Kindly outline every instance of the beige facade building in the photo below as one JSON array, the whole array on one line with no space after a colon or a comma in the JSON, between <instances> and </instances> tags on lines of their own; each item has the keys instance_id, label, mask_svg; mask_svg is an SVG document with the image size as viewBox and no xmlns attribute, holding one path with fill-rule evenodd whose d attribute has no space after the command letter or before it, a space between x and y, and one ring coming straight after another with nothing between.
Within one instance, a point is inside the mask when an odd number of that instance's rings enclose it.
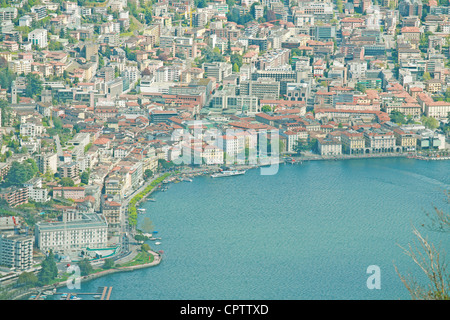
<instances>
[{"instance_id":1,"label":"beige facade building","mask_svg":"<svg viewBox=\"0 0 450 320\"><path fill-rule=\"evenodd\" d=\"M393 132L389 131L385 131L378 129L374 129L376 130L364 132L364 135L366 143L366 147L370 148L370 152L373 153L394 152L396 145L396 140Z\"/></svg>"},{"instance_id":2,"label":"beige facade building","mask_svg":"<svg viewBox=\"0 0 450 320\"><path fill-rule=\"evenodd\" d=\"M320 155L324 156L328 156L332 155L334 156L341 155L342 153L342 142L335 138L319 138L318 141L318 148Z\"/></svg>"},{"instance_id":3,"label":"beige facade building","mask_svg":"<svg viewBox=\"0 0 450 320\"><path fill-rule=\"evenodd\" d=\"M401 147L403 152L404 151L415 151L417 146L417 136L412 132L407 132L400 129L394 129L393 131L396 139L396 145Z\"/></svg>"},{"instance_id":4,"label":"beige facade building","mask_svg":"<svg viewBox=\"0 0 450 320\"><path fill-rule=\"evenodd\" d=\"M365 140L364 135L362 132L358 132L353 130L348 130L350 131L345 131L341 133L341 140L342 144L343 152L349 154L364 154L365 150Z\"/></svg>"},{"instance_id":5,"label":"beige facade building","mask_svg":"<svg viewBox=\"0 0 450 320\"><path fill-rule=\"evenodd\" d=\"M108 200L103 203L102 213L106 220L108 224L110 233L111 232L116 231L120 229L122 218L122 207L120 203L114 201L110 201Z\"/></svg>"}]
</instances>

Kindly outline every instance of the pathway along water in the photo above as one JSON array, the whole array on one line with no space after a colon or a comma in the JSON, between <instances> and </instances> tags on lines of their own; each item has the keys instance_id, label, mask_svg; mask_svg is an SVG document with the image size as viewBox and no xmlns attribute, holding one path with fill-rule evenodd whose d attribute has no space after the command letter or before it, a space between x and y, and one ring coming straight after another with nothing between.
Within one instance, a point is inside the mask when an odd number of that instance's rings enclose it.
<instances>
[{"instance_id":1,"label":"pathway along water","mask_svg":"<svg viewBox=\"0 0 450 320\"><path fill-rule=\"evenodd\" d=\"M138 223L146 216L150 217L161 239L161 245L148 241L153 250L164 250L165 257L159 266L126 273L113 274L83 284L81 291L89 292L101 286L114 286L111 300L146 299L167 299L171 300L192 299L263 299L267 300L302 299L409 299L409 295L394 270L394 263L403 272L417 274L421 280L420 270L403 253L399 245L406 246L414 241L412 225L417 226L436 245L440 243L447 251L449 246L448 235L430 232L420 227L428 222L425 212L431 212L433 204L447 209L444 192L450 189L450 161L427 162L411 159L362 159L358 160L307 162L301 165L281 165L277 175L261 176L259 169L249 170L245 175L225 178L196 177L193 182L183 182L172 184L167 192L157 192L152 195L156 202L145 202L146 214L139 214ZM379 266L381 273L381 289L368 289L367 284L367 268L372 265Z\"/></svg>"}]
</instances>

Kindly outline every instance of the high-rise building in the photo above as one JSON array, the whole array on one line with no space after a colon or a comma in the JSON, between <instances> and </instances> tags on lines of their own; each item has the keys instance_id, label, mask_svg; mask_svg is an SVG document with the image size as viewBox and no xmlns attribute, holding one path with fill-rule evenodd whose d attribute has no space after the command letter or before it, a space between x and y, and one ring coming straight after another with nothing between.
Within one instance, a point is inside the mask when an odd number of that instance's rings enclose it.
<instances>
[{"instance_id":1,"label":"high-rise building","mask_svg":"<svg viewBox=\"0 0 450 320\"><path fill-rule=\"evenodd\" d=\"M404 0L400 2L398 6L400 15L405 17L410 16L416 16L421 17L422 13L423 5L421 0Z\"/></svg>"},{"instance_id":2,"label":"high-rise building","mask_svg":"<svg viewBox=\"0 0 450 320\"><path fill-rule=\"evenodd\" d=\"M205 71L206 75L209 77L213 77L215 78L217 82L219 82L223 81L223 79L232 74L232 68L231 64L223 62L213 62L209 63L204 63L202 67Z\"/></svg>"},{"instance_id":3,"label":"high-rise building","mask_svg":"<svg viewBox=\"0 0 450 320\"><path fill-rule=\"evenodd\" d=\"M35 159L39 170L42 174L49 172L53 174L57 172L57 168L58 158L56 153L41 153L36 155Z\"/></svg>"},{"instance_id":4,"label":"high-rise building","mask_svg":"<svg viewBox=\"0 0 450 320\"><path fill-rule=\"evenodd\" d=\"M0 189L0 199L2 199L6 201L10 207L14 207L23 204L28 203L28 188L24 187L20 187L13 186L9 187Z\"/></svg>"},{"instance_id":5,"label":"high-rise building","mask_svg":"<svg viewBox=\"0 0 450 320\"><path fill-rule=\"evenodd\" d=\"M8 7L4 8L0 8L0 21L11 20L17 18L18 12L17 8L11 7Z\"/></svg>"},{"instance_id":6,"label":"high-rise building","mask_svg":"<svg viewBox=\"0 0 450 320\"><path fill-rule=\"evenodd\" d=\"M240 84L240 94L243 95L255 96L261 99L278 99L279 95L280 87L280 83L270 78L259 78L258 80L252 81L253 80L247 81L242 81Z\"/></svg>"},{"instance_id":7,"label":"high-rise building","mask_svg":"<svg viewBox=\"0 0 450 320\"><path fill-rule=\"evenodd\" d=\"M33 265L33 236L21 236L13 235L11 236L0 236L0 265L8 268L15 271L21 271L30 269Z\"/></svg>"},{"instance_id":8,"label":"high-rise building","mask_svg":"<svg viewBox=\"0 0 450 320\"><path fill-rule=\"evenodd\" d=\"M47 7L44 5L36 5L31 8L31 12L36 14L36 20L41 20L47 16Z\"/></svg>"}]
</instances>

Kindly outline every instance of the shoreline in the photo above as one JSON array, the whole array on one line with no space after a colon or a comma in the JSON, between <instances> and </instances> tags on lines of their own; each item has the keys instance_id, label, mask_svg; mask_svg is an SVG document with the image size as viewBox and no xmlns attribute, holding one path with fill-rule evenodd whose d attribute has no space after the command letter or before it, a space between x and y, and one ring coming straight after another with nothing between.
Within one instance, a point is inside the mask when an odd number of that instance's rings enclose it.
<instances>
[{"instance_id":1,"label":"shoreline","mask_svg":"<svg viewBox=\"0 0 450 320\"><path fill-rule=\"evenodd\" d=\"M285 155L281 156L274 162L266 164L260 163L254 165L242 164L232 165L237 168L249 170L277 164L300 164L304 161L333 161L363 159L398 158L403 158L426 161L433 160L450 160L450 157L430 157L408 154L394 154L360 155L347 155L343 154L338 156L324 156L316 155L315 157L305 156L307 157ZM179 178L183 176L188 176L192 177L199 176L207 176L212 173L217 172L220 166L213 168L198 168L198 171L186 172L181 172L165 173L166 177L155 186L139 200L135 204L135 208L143 202L149 201L148 196L154 192L159 190L161 185L175 183L175 181L180 182ZM156 266L160 264L162 260L162 254L152 251L148 252L153 255L154 259L151 263L141 264L133 266L113 268L88 275L80 278L80 282L86 282L100 278L109 275L122 272L128 272L145 268ZM32 290L27 293L22 294L12 299L19 300L34 293L51 289L63 287L67 285L67 280L53 285ZM295 159L295 162L286 162L286 158ZM165 182L170 177L175 178L169 182Z\"/></svg>"},{"instance_id":2,"label":"shoreline","mask_svg":"<svg viewBox=\"0 0 450 320\"><path fill-rule=\"evenodd\" d=\"M132 266L112 268L87 275L79 278L80 283L87 282L109 275L122 272L130 272L136 270L157 266L162 262L162 255L151 250L148 252L155 258L152 262L144 264L140 264ZM41 292L54 289L61 288L67 286L67 280L39 288L34 288L27 292L13 298L13 300L21 300L26 297Z\"/></svg>"}]
</instances>

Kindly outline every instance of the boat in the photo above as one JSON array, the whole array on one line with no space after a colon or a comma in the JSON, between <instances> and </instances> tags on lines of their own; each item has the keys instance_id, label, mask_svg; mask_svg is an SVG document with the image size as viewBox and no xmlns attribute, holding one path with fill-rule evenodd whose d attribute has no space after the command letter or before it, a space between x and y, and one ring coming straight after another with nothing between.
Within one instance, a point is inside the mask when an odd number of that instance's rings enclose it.
<instances>
[{"instance_id":1,"label":"boat","mask_svg":"<svg viewBox=\"0 0 450 320\"><path fill-rule=\"evenodd\" d=\"M160 242L155 242L156 245L160 245L162 243Z\"/></svg>"},{"instance_id":2,"label":"boat","mask_svg":"<svg viewBox=\"0 0 450 320\"><path fill-rule=\"evenodd\" d=\"M140 212L144 212L147 210L144 208L138 208L137 210Z\"/></svg>"},{"instance_id":3,"label":"boat","mask_svg":"<svg viewBox=\"0 0 450 320\"><path fill-rule=\"evenodd\" d=\"M148 200L153 202L157 201L155 199L151 198L150 198Z\"/></svg>"},{"instance_id":4,"label":"boat","mask_svg":"<svg viewBox=\"0 0 450 320\"><path fill-rule=\"evenodd\" d=\"M49 296L54 294L54 291L47 290L43 292L43 294Z\"/></svg>"},{"instance_id":5,"label":"boat","mask_svg":"<svg viewBox=\"0 0 450 320\"><path fill-rule=\"evenodd\" d=\"M238 175L242 175L245 174L246 171L244 170L229 170L225 171L222 171L211 175L212 178L225 177Z\"/></svg>"}]
</instances>

